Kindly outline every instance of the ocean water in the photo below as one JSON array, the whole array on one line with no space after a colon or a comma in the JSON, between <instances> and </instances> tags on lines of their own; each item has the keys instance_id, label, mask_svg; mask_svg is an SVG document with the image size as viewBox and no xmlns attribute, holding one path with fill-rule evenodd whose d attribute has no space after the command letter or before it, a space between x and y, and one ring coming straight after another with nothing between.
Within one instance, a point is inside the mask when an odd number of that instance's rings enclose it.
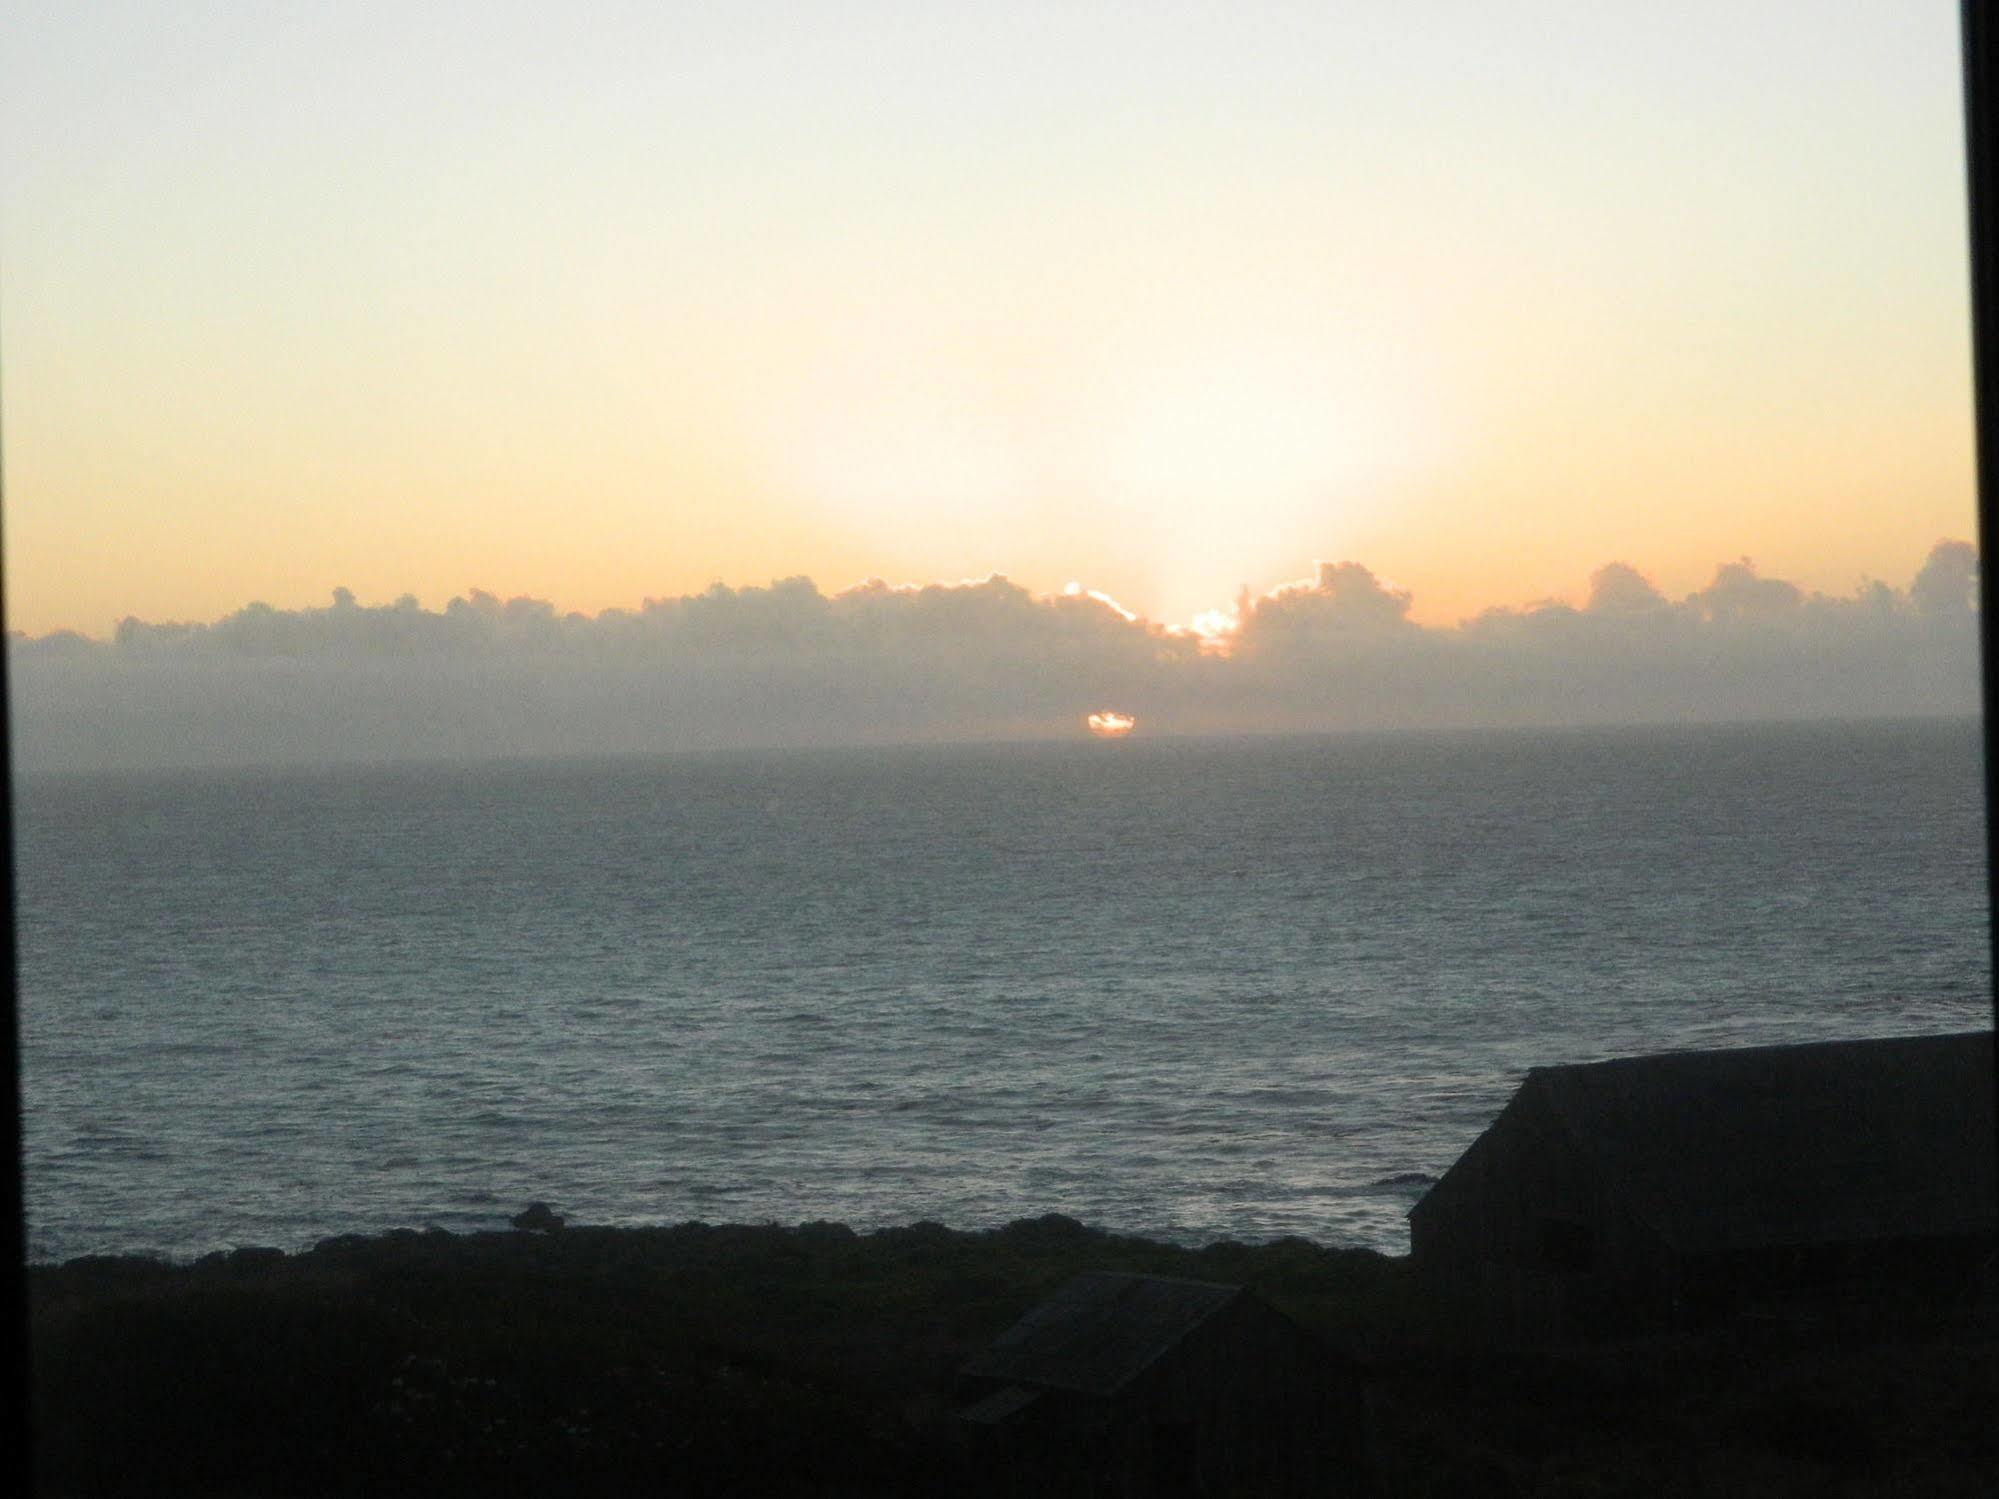
<instances>
[{"instance_id":1,"label":"ocean water","mask_svg":"<svg viewBox=\"0 0 1999 1499\"><path fill-rule=\"evenodd\" d=\"M1126 741L428 768L57 778L23 782L16 811L30 1257L278 1244L398 1226L495 1227L533 1198L588 1224L842 1220L861 1228L931 1219L970 1228L1046 1212L1185 1242L1292 1235L1401 1252L1408 1206L1484 1127L1530 1066L1668 1049L1973 1028L1990 1024L1978 727L1963 722L1208 741Z\"/></svg>"}]
</instances>

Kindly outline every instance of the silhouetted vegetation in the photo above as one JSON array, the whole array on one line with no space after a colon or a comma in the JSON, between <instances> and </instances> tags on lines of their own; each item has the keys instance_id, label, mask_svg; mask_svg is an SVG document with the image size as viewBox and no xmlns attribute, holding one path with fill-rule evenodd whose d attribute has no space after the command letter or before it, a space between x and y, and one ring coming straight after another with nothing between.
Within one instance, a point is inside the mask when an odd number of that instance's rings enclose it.
<instances>
[{"instance_id":1,"label":"silhouetted vegetation","mask_svg":"<svg viewBox=\"0 0 1999 1499\"><path fill-rule=\"evenodd\" d=\"M966 1357L1079 1269L1124 1269L1246 1284L1364 1361L1373 1488L1382 1495L1726 1493L1981 1494L1999 1490L1999 1341L1989 1323L1894 1332L1796 1328L1751 1339L1739 1331L1556 1355L1454 1352L1424 1317L1402 1260L1293 1240L1189 1249L1105 1234L1055 1215L974 1234L927 1223L857 1235L839 1224L522 1232L458 1236L432 1231L331 1239L297 1256L250 1248L184 1265L102 1256L31 1271L40 1481L49 1494L228 1494L765 1492L814 1495L1007 1491L1005 1464L968 1464L951 1415L952 1374ZM1351 1492L1352 1475L1327 1475L1324 1492ZM1061 1477L1040 1473L1036 1493L1062 1493Z\"/></svg>"}]
</instances>

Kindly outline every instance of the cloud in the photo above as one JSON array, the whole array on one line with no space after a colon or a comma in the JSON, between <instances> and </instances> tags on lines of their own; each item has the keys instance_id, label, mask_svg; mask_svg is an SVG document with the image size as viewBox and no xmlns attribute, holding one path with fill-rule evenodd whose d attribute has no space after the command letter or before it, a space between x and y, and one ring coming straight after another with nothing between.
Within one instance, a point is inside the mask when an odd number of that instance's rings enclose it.
<instances>
[{"instance_id":1,"label":"cloud","mask_svg":"<svg viewBox=\"0 0 1999 1499\"><path fill-rule=\"evenodd\" d=\"M1384 584L1366 567L1352 560L1320 564L1315 582L1288 585L1252 602L1239 633L1243 644L1265 646L1317 637L1383 633L1414 628L1407 617L1414 601L1408 591Z\"/></svg>"},{"instance_id":2,"label":"cloud","mask_svg":"<svg viewBox=\"0 0 1999 1499\"><path fill-rule=\"evenodd\" d=\"M1590 591L1584 611L1597 616L1627 616L1656 614L1667 607L1667 599L1634 568L1622 562L1612 562L1600 568L1590 578Z\"/></svg>"},{"instance_id":3,"label":"cloud","mask_svg":"<svg viewBox=\"0 0 1999 1499\"><path fill-rule=\"evenodd\" d=\"M1723 563L1705 588L1671 601L1629 563L1612 562L1592 574L1580 608L1558 600L1486 612L1447 629L1414 623L1411 596L1353 560L1321 565L1313 578L1238 600L1226 648L1140 618L1084 589L1041 597L1002 577L918 587L871 581L828 595L804 577L662 599L590 616L474 590L434 610L409 597L371 606L338 588L326 607L284 611L257 602L211 623L121 621L109 642L67 633L9 640L17 761L25 769L650 753L711 747L1081 735L1086 713L1107 708L1137 715L1145 734L1975 713L1977 709L1976 554L1966 542L1944 541L1934 548L1906 590L1872 582L1840 598L1806 591L1743 560Z\"/></svg>"},{"instance_id":4,"label":"cloud","mask_svg":"<svg viewBox=\"0 0 1999 1499\"><path fill-rule=\"evenodd\" d=\"M1781 580L1764 578L1758 575L1752 562L1745 557L1740 562L1721 564L1711 585L1690 597L1689 604L1703 611L1710 620L1721 622L1779 618L1800 606L1806 597L1796 585Z\"/></svg>"},{"instance_id":5,"label":"cloud","mask_svg":"<svg viewBox=\"0 0 1999 1499\"><path fill-rule=\"evenodd\" d=\"M1966 541L1941 541L1934 547L1914 580L1910 591L1911 601L1918 612L1927 616L1950 618L1969 614L1976 606L1978 579L1978 562L1975 549Z\"/></svg>"}]
</instances>

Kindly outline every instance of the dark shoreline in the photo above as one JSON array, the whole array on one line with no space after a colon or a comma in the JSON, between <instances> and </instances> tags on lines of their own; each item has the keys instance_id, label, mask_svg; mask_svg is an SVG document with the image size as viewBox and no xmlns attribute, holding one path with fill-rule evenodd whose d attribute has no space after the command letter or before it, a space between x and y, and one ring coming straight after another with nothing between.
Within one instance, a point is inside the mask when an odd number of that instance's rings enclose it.
<instances>
[{"instance_id":1,"label":"dark shoreline","mask_svg":"<svg viewBox=\"0 0 1999 1499\"><path fill-rule=\"evenodd\" d=\"M30 1269L39 1489L52 1494L664 1493L900 1494L1013 1492L1008 1466L968 1458L952 1415L954 1370L1078 1269L1121 1269L1246 1285L1323 1339L1330 1357L1358 1370L1365 1387L1361 1468L1313 1491L1399 1494L1985 1494L1999 1489L1999 1332L1991 1320L1713 1332L1588 1349L1500 1352L1455 1345L1416 1289L1407 1260L1293 1240L1187 1248L1109 1234L1052 1214L974 1233L927 1223L858 1234L838 1224L565 1229L455 1235L438 1230L331 1238L298 1255L251 1247L181 1265L136 1256L92 1256ZM1041 1473L1034 1493L1087 1492L1090 1475Z\"/></svg>"}]
</instances>

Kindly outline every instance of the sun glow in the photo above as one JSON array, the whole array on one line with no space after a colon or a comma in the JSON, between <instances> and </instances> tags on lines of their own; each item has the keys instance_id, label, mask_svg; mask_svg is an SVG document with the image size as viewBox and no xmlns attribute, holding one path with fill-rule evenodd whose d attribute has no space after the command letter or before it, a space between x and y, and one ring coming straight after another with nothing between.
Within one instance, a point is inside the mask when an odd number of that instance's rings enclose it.
<instances>
[{"instance_id":1,"label":"sun glow","mask_svg":"<svg viewBox=\"0 0 1999 1499\"><path fill-rule=\"evenodd\" d=\"M1136 719L1131 715L1112 710L1104 710L1087 714L1086 723L1090 733L1098 738L1121 738L1129 735L1135 729Z\"/></svg>"}]
</instances>

